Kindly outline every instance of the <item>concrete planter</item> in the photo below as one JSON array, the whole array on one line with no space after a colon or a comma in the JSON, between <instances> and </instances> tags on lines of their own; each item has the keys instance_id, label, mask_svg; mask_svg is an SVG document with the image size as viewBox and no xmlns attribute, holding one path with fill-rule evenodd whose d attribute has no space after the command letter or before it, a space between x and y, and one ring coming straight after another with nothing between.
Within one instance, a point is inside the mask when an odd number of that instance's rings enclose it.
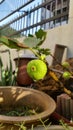
<instances>
[{"instance_id":1,"label":"concrete planter","mask_svg":"<svg viewBox=\"0 0 73 130\"><path fill-rule=\"evenodd\" d=\"M10 108L10 110L15 107L30 106L31 106L35 109L37 107L38 107L42 110L41 111L39 114L27 116L6 116L2 114L1 116L0 114L0 121L4 126L5 127L1 129L4 130L11 130L12 126L14 129L14 130L18 130L19 127L16 125L14 124L19 124L23 122L25 123L25 126L27 126L31 127L32 124L38 124L39 122L40 117L42 120L47 118L48 117L55 111L56 105L54 101L51 97L44 93L43 92L32 89L21 87L0 87L0 112L1 110L5 111L5 110Z\"/></svg>"}]
</instances>

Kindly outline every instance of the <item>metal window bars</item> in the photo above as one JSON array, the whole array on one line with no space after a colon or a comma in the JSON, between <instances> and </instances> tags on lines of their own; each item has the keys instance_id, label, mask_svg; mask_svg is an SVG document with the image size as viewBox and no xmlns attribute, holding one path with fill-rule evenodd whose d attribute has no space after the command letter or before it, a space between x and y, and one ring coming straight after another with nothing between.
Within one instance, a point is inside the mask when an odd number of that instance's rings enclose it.
<instances>
[{"instance_id":1,"label":"metal window bars","mask_svg":"<svg viewBox=\"0 0 73 130\"><path fill-rule=\"evenodd\" d=\"M28 35L29 33L34 34L36 30L37 31L39 28L46 29L44 30L53 28L57 26L62 26L60 25L68 23L69 7L69 0L59 0L61 1L57 0L45 0L40 3L37 4L37 6L33 5L29 6L28 5L34 1L31 0L29 1L25 4L24 4L15 10L11 13L7 15L7 16L0 20L0 22L4 22L2 21L9 19L7 23L6 23L0 27L0 35L2 35L2 33L6 32L5 35L8 36L12 37L13 36L19 36ZM25 10L25 8L27 5L28 10ZM18 11L19 15L15 15L15 13L17 13ZM8 33L8 30L12 30L10 31ZM15 17L12 17L13 15ZM11 19L8 18L10 18L11 16ZM37 0L33 0L35 1Z\"/></svg>"}]
</instances>

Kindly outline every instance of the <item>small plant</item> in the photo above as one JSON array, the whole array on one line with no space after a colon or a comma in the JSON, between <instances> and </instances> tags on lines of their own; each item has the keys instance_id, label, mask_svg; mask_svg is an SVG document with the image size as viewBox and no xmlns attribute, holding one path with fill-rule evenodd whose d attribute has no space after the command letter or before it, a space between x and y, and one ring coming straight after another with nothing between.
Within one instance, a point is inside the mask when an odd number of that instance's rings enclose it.
<instances>
[{"instance_id":1,"label":"small plant","mask_svg":"<svg viewBox=\"0 0 73 130\"><path fill-rule=\"evenodd\" d=\"M11 109L7 108L9 109L3 109L5 110L1 109L0 112L0 114L3 115L3 114L7 116L19 116L17 117L22 116L26 116L35 115L36 112L37 114L41 112L41 109L39 108L32 108L28 106L22 106L20 107L12 107ZM35 113L32 112L35 111Z\"/></svg>"},{"instance_id":2,"label":"small plant","mask_svg":"<svg viewBox=\"0 0 73 130\"><path fill-rule=\"evenodd\" d=\"M0 123L0 130L4 128L5 127L3 123Z\"/></svg>"},{"instance_id":3,"label":"small plant","mask_svg":"<svg viewBox=\"0 0 73 130\"><path fill-rule=\"evenodd\" d=\"M19 127L18 130L27 130L27 127L26 127L24 122L18 124L14 124Z\"/></svg>"},{"instance_id":4,"label":"small plant","mask_svg":"<svg viewBox=\"0 0 73 130\"><path fill-rule=\"evenodd\" d=\"M0 71L1 75L0 86L11 86L16 85L16 73L15 72L13 73L12 63L11 58L10 52L11 51L7 50L2 53L4 53L8 52L9 58L9 65L5 66L7 67L5 69L1 56L0 59Z\"/></svg>"},{"instance_id":5,"label":"small plant","mask_svg":"<svg viewBox=\"0 0 73 130\"><path fill-rule=\"evenodd\" d=\"M66 123L62 120L58 121L60 122L60 124L64 129L65 130L70 130L70 129L67 123Z\"/></svg>"},{"instance_id":6,"label":"small plant","mask_svg":"<svg viewBox=\"0 0 73 130\"><path fill-rule=\"evenodd\" d=\"M44 129L45 130L49 130L47 129L51 126L51 122L50 121L48 125L46 125L46 123L48 120L43 121L40 117L39 120L41 124L36 126L39 127L37 126L41 127L41 125ZM25 122L22 122L18 124L13 124L19 127L18 130L28 130L28 128L26 126ZM35 129L34 124L32 124L30 130L34 130Z\"/></svg>"}]
</instances>

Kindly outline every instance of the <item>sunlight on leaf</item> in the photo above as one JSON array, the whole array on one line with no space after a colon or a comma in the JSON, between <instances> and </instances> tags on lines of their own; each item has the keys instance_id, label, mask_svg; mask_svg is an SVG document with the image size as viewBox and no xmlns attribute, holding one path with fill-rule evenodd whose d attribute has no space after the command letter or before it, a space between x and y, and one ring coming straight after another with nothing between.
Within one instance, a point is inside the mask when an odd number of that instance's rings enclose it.
<instances>
[{"instance_id":1,"label":"sunlight on leaf","mask_svg":"<svg viewBox=\"0 0 73 130\"><path fill-rule=\"evenodd\" d=\"M32 48L33 47L37 46L37 45L40 41L40 39L38 39L35 37L26 37L28 38L24 39L25 46L26 44L27 46Z\"/></svg>"}]
</instances>

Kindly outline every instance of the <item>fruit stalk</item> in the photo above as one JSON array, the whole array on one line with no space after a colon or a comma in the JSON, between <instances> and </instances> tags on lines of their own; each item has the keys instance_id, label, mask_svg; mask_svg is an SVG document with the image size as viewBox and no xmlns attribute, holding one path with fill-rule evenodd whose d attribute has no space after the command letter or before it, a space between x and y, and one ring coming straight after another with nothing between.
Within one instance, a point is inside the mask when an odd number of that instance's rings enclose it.
<instances>
[{"instance_id":1,"label":"fruit stalk","mask_svg":"<svg viewBox=\"0 0 73 130\"><path fill-rule=\"evenodd\" d=\"M41 58L41 57L36 51L35 52L33 48L29 48L29 50L33 52L33 54L39 58L40 60Z\"/></svg>"}]
</instances>

